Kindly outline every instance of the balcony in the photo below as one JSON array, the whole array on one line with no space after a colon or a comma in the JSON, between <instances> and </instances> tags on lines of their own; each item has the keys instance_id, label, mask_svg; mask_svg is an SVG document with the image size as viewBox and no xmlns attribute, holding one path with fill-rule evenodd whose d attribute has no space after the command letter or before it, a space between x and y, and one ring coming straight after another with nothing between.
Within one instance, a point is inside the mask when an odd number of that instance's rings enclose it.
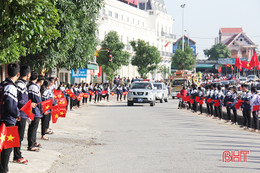
<instances>
[{"instance_id":1,"label":"balcony","mask_svg":"<svg viewBox=\"0 0 260 173\"><path fill-rule=\"evenodd\" d=\"M172 39L176 39L176 35L167 33L165 32L161 32L161 36L167 38Z\"/></svg>"}]
</instances>

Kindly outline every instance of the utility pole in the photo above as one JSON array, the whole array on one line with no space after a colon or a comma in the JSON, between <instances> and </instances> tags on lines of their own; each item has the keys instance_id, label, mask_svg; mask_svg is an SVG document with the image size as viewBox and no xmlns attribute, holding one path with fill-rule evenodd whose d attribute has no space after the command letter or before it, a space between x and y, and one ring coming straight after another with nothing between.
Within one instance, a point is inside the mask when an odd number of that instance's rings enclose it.
<instances>
[{"instance_id":1,"label":"utility pole","mask_svg":"<svg viewBox=\"0 0 260 173\"><path fill-rule=\"evenodd\" d=\"M182 12L182 51L184 51L184 8L186 4L182 4L181 7L183 9Z\"/></svg>"}]
</instances>

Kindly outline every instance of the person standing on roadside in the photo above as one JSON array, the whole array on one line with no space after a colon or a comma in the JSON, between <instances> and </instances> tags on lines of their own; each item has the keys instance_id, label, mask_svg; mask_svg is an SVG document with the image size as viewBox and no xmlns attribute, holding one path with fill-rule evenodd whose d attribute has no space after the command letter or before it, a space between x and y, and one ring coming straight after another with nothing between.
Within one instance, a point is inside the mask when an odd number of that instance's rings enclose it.
<instances>
[{"instance_id":1,"label":"person standing on roadside","mask_svg":"<svg viewBox=\"0 0 260 173\"><path fill-rule=\"evenodd\" d=\"M244 120L243 125L244 129L249 129L251 126L251 108L250 101L252 97L252 95L250 91L248 89L249 86L246 84L244 84L242 88L244 93L242 97L242 101L245 101L242 104L242 109Z\"/></svg>"},{"instance_id":2,"label":"person standing on roadside","mask_svg":"<svg viewBox=\"0 0 260 173\"><path fill-rule=\"evenodd\" d=\"M22 65L20 71L20 77L17 81L16 83L17 87L18 107L20 109L29 101L28 96L27 86L26 86L30 78L31 74L30 66L26 65ZM22 111L20 111L21 120L16 122L16 126L18 126L18 130L20 142L20 144L22 143L24 136L25 129L26 125L26 120L27 122L28 116ZM13 159L15 163L26 164L28 163L28 160L27 160L22 157L21 148L19 147L15 147L14 150L14 159ZM36 107L36 103L32 103L31 105L33 109L34 108Z\"/></svg>"},{"instance_id":3,"label":"person standing on roadside","mask_svg":"<svg viewBox=\"0 0 260 173\"><path fill-rule=\"evenodd\" d=\"M19 122L21 118L20 116L20 112L18 108L18 104L17 89L15 83L19 78L20 74L20 68L19 64L15 63L12 63L8 65L8 78L1 84L3 88L3 104L0 109L4 108L1 111L2 115L1 120L1 124L3 124L3 123L7 126L15 126L18 120ZM8 164L9 164L10 155L12 151L12 148L4 149L4 147L1 153L0 170L1 173L5 173L9 172Z\"/></svg>"},{"instance_id":4,"label":"person standing on roadside","mask_svg":"<svg viewBox=\"0 0 260 173\"><path fill-rule=\"evenodd\" d=\"M253 108L253 106L257 106L260 105L260 96L259 96L257 91L256 88L257 87L252 87L251 90L252 95L252 99L250 100L250 104ZM252 111L254 125L254 129L251 131L255 132L258 132L259 126L258 111Z\"/></svg>"},{"instance_id":5,"label":"person standing on roadside","mask_svg":"<svg viewBox=\"0 0 260 173\"><path fill-rule=\"evenodd\" d=\"M38 73L34 71L31 74L30 80L28 88L28 95L32 102L36 103L37 105L36 107L32 109L32 111L35 116L33 121L31 121L31 122L28 129L28 137L27 135L28 143L28 151L34 151L38 152L40 150L36 147L41 147L41 145L40 144L36 142L37 132L39 122L42 116L42 105L40 104L42 101L41 97L40 88L44 81L44 77L42 75L38 75Z\"/></svg>"}]
</instances>

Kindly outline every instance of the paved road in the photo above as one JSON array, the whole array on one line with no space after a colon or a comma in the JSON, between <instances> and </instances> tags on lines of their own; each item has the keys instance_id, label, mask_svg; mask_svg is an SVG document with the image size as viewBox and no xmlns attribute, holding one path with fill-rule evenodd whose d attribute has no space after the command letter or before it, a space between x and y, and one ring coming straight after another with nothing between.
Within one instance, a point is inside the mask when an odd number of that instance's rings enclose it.
<instances>
[{"instance_id":1,"label":"paved road","mask_svg":"<svg viewBox=\"0 0 260 173\"><path fill-rule=\"evenodd\" d=\"M109 104L103 103L98 105L94 104L89 105L69 114L66 119L62 119L54 126L55 134L51 137L50 141L41 141L45 148L49 153L46 157L52 156L54 162L51 168L48 172L53 172L62 173L66 172L113 173L167 173L182 172L186 173L191 172L251 172L260 170L260 150L259 141L260 135L239 129L237 126L228 125L221 121L217 121L204 116L191 113L190 111L177 109L177 101L170 100L170 102L161 104L157 103L155 107L138 105L133 107L127 107L125 103L110 102ZM222 152L226 150L250 150L247 163L222 163ZM50 154L54 149L56 154ZM28 168L33 167L33 165L28 165ZM11 165L15 168L15 163Z\"/></svg>"}]
</instances>

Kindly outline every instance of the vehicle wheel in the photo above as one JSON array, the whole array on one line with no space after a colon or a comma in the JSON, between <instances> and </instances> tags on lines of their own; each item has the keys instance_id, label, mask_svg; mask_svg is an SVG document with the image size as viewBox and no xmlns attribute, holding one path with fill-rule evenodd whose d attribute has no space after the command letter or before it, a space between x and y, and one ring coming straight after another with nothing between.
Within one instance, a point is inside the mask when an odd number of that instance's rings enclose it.
<instances>
[{"instance_id":1,"label":"vehicle wheel","mask_svg":"<svg viewBox=\"0 0 260 173\"><path fill-rule=\"evenodd\" d=\"M173 97L172 95L172 99L175 99L174 95Z\"/></svg>"},{"instance_id":2,"label":"vehicle wheel","mask_svg":"<svg viewBox=\"0 0 260 173\"><path fill-rule=\"evenodd\" d=\"M163 99L162 100L161 98L160 103L163 103Z\"/></svg>"},{"instance_id":3,"label":"vehicle wheel","mask_svg":"<svg viewBox=\"0 0 260 173\"><path fill-rule=\"evenodd\" d=\"M163 100L166 102L168 102L168 98L167 98Z\"/></svg>"},{"instance_id":4,"label":"vehicle wheel","mask_svg":"<svg viewBox=\"0 0 260 173\"><path fill-rule=\"evenodd\" d=\"M133 106L134 103L133 102L129 102L128 100L127 105L129 106Z\"/></svg>"},{"instance_id":5,"label":"vehicle wheel","mask_svg":"<svg viewBox=\"0 0 260 173\"><path fill-rule=\"evenodd\" d=\"M153 106L151 107L155 106L155 101L154 101L150 103L150 106Z\"/></svg>"}]
</instances>

